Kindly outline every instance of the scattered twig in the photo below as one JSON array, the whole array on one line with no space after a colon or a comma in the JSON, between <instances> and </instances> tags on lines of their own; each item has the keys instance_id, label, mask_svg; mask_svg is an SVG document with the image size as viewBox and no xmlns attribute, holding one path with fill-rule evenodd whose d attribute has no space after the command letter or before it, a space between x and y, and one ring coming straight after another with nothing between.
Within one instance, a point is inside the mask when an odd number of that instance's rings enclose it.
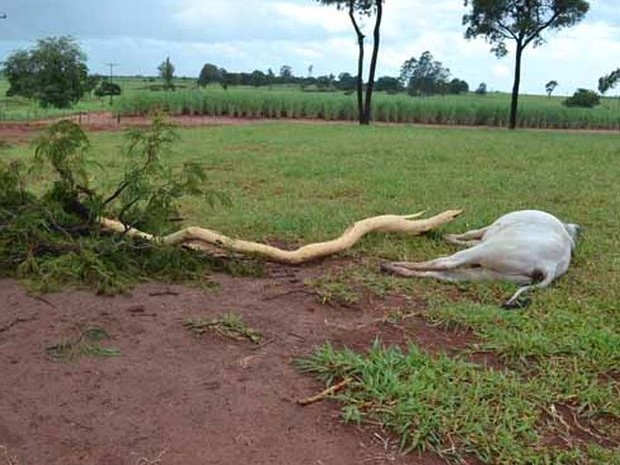
<instances>
[{"instance_id":1,"label":"scattered twig","mask_svg":"<svg viewBox=\"0 0 620 465\"><path fill-rule=\"evenodd\" d=\"M137 459L136 464L137 465L158 465L162 463L162 459L168 449L163 449L157 456L152 459L150 459L146 457L141 457Z\"/></svg>"},{"instance_id":2,"label":"scattered twig","mask_svg":"<svg viewBox=\"0 0 620 465\"><path fill-rule=\"evenodd\" d=\"M9 454L8 447L5 445L0 445L0 450L2 453L3 459L5 460L5 464L3 465L18 465L18 462L17 462L15 457L12 458Z\"/></svg>"},{"instance_id":3,"label":"scattered twig","mask_svg":"<svg viewBox=\"0 0 620 465\"><path fill-rule=\"evenodd\" d=\"M32 317L28 318L18 317L4 326L0 327L0 333L6 332L7 331L12 327L20 323L24 323L32 321L37 319L37 317Z\"/></svg>"},{"instance_id":4,"label":"scattered twig","mask_svg":"<svg viewBox=\"0 0 620 465\"><path fill-rule=\"evenodd\" d=\"M311 295L315 295L319 294L315 291L311 291L306 289L295 289L269 296L263 297L262 301L263 300L265 301L274 300L291 294L298 293L303 293Z\"/></svg>"},{"instance_id":5,"label":"scattered twig","mask_svg":"<svg viewBox=\"0 0 620 465\"><path fill-rule=\"evenodd\" d=\"M304 406L323 400L333 394L350 384L352 382L352 378L345 378L344 380L326 389L320 393L313 396L298 400L297 403L300 405Z\"/></svg>"},{"instance_id":6,"label":"scattered twig","mask_svg":"<svg viewBox=\"0 0 620 465\"><path fill-rule=\"evenodd\" d=\"M579 422L577 417L575 413L572 409L569 409L575 426L581 431L586 433L602 442L608 442L618 446L620 443L608 437L604 437L591 429L584 426Z\"/></svg>"},{"instance_id":7,"label":"scattered twig","mask_svg":"<svg viewBox=\"0 0 620 465\"><path fill-rule=\"evenodd\" d=\"M42 302L52 307L53 308L57 308L57 306L48 300L41 296L34 296L34 299Z\"/></svg>"},{"instance_id":8,"label":"scattered twig","mask_svg":"<svg viewBox=\"0 0 620 465\"><path fill-rule=\"evenodd\" d=\"M144 313L145 311L145 309L143 305L133 305L129 307L125 310L128 312L136 314L137 313Z\"/></svg>"},{"instance_id":9,"label":"scattered twig","mask_svg":"<svg viewBox=\"0 0 620 465\"><path fill-rule=\"evenodd\" d=\"M95 429L91 426L85 425L70 419L64 415L60 417L71 426L76 426L89 431L93 431Z\"/></svg>"},{"instance_id":10,"label":"scattered twig","mask_svg":"<svg viewBox=\"0 0 620 465\"><path fill-rule=\"evenodd\" d=\"M570 433L570 426L565 420L562 414L556 409L555 404L551 404L548 410L548 414L555 420L557 421L564 427L566 436L567 435L568 437Z\"/></svg>"},{"instance_id":11,"label":"scattered twig","mask_svg":"<svg viewBox=\"0 0 620 465\"><path fill-rule=\"evenodd\" d=\"M276 337L272 337L271 339L265 340L254 345L251 349L251 350L256 351L270 344L276 340L277 339Z\"/></svg>"},{"instance_id":12,"label":"scattered twig","mask_svg":"<svg viewBox=\"0 0 620 465\"><path fill-rule=\"evenodd\" d=\"M164 296L169 295L178 296L179 294L180 293L175 291L169 290L165 290L163 291L159 291L151 292L147 295L152 296Z\"/></svg>"},{"instance_id":13,"label":"scattered twig","mask_svg":"<svg viewBox=\"0 0 620 465\"><path fill-rule=\"evenodd\" d=\"M286 334L294 337L302 341L305 341L306 339L305 337L295 333L291 332L287 332Z\"/></svg>"}]
</instances>

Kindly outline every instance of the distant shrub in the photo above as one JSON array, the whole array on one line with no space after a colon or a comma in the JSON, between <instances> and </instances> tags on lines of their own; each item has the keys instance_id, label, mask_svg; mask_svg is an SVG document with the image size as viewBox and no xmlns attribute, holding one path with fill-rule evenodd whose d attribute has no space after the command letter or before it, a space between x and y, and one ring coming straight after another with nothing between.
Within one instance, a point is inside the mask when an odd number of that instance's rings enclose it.
<instances>
[{"instance_id":1,"label":"distant shrub","mask_svg":"<svg viewBox=\"0 0 620 465\"><path fill-rule=\"evenodd\" d=\"M122 89L118 84L104 80L99 85L94 91L95 96L100 98L106 96L116 96L121 95Z\"/></svg>"},{"instance_id":2,"label":"distant shrub","mask_svg":"<svg viewBox=\"0 0 620 465\"><path fill-rule=\"evenodd\" d=\"M375 84L375 91L384 91L389 94L397 94L403 90L403 86L401 82L398 78L387 76L383 76L378 79Z\"/></svg>"},{"instance_id":3,"label":"distant shrub","mask_svg":"<svg viewBox=\"0 0 620 465\"><path fill-rule=\"evenodd\" d=\"M592 108L600 104L600 99L599 95L595 92L591 90L580 88L574 93L572 97L567 98L563 103L565 105L571 107L579 107Z\"/></svg>"}]
</instances>

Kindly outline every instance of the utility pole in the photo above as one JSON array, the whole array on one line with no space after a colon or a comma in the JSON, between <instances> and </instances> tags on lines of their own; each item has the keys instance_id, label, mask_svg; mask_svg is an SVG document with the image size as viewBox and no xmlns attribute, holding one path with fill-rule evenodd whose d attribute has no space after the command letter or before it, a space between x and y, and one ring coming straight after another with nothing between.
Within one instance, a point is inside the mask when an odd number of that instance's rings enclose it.
<instances>
[{"instance_id":1,"label":"utility pole","mask_svg":"<svg viewBox=\"0 0 620 465\"><path fill-rule=\"evenodd\" d=\"M112 83L113 75L113 69L120 65L117 63L113 63L112 62L104 64L109 67L109 80L110 84ZM113 97L111 93L109 102L111 106L113 102Z\"/></svg>"},{"instance_id":2,"label":"utility pole","mask_svg":"<svg viewBox=\"0 0 620 465\"><path fill-rule=\"evenodd\" d=\"M113 68L119 66L119 64L117 63L106 63L105 65L109 67L109 76L110 82L112 82L113 76Z\"/></svg>"}]
</instances>

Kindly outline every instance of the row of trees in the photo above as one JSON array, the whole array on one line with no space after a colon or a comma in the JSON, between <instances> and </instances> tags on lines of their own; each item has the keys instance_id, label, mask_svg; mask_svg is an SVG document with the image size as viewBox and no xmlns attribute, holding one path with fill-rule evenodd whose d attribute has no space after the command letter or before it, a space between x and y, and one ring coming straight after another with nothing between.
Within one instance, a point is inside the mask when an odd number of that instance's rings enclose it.
<instances>
[{"instance_id":1,"label":"row of trees","mask_svg":"<svg viewBox=\"0 0 620 465\"><path fill-rule=\"evenodd\" d=\"M315 77L311 76L303 77L294 75L292 69L289 65L283 65L280 69L279 74L275 74L271 68L266 73L260 70L255 70L251 73L243 72L230 72L211 63L206 63L201 70L197 81L198 85L203 87L210 84L219 83L224 87L241 85L258 87L263 86L269 86L279 84L285 84L298 85L302 87L315 86L320 89L330 89L349 90L355 87L355 81L349 73L342 73L337 77L333 74Z\"/></svg>"},{"instance_id":2,"label":"row of trees","mask_svg":"<svg viewBox=\"0 0 620 465\"><path fill-rule=\"evenodd\" d=\"M400 77L386 76L378 78L374 85L374 90L395 93L406 91L411 95L459 94L469 92L469 86L466 81L456 78L450 79L451 75L450 70L444 67L441 62L434 60L431 52L425 51L419 59L411 58L402 65ZM292 68L288 65L283 65L277 76L270 68L266 74L259 70L248 73L232 73L211 63L207 63L202 67L197 81L199 86L205 86L214 83L218 83L225 87L239 85L261 86L279 84L299 85L303 88L307 86L315 86L319 89L327 89L347 91L355 91L357 84L357 77L347 72L340 73L337 78L334 74L315 77L310 76L304 77L294 76Z\"/></svg>"}]
</instances>

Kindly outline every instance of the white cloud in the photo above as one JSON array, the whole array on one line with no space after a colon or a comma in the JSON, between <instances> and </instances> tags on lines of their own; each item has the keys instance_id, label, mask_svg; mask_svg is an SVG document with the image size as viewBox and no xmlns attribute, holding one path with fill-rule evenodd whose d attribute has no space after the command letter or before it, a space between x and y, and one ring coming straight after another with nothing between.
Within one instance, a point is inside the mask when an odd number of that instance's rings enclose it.
<instances>
[{"instance_id":1,"label":"white cloud","mask_svg":"<svg viewBox=\"0 0 620 465\"><path fill-rule=\"evenodd\" d=\"M103 63L112 61L121 63L117 72L127 74L154 74L158 64L169 54L180 74L195 76L206 61L236 71L277 69L284 64L292 65L294 73L304 75L310 63L314 65L314 75L355 71L357 56L355 36L347 12L309 0L109 0L103 2L75 0L4 0L1 8L9 13L0 30L0 61L13 49L23 47L38 37L71 33L80 40L89 56L91 71L102 72ZM467 80L472 87L483 81L492 89L509 90L512 84L513 52L499 61L490 51L490 45L482 39L464 40L461 19L465 9L461 0L386 0L377 75L398 75L402 62L427 50L452 71L454 76ZM620 48L620 11L617 7L618 0L599 0L591 3L591 10L580 25L557 32L547 33L548 43L536 49L528 47L524 55L522 85L525 92L543 92L545 82L557 78L564 93L571 93L577 87L595 88L598 78L619 66ZM371 43L373 18L362 20L367 37L367 60Z\"/></svg>"},{"instance_id":2,"label":"white cloud","mask_svg":"<svg viewBox=\"0 0 620 465\"><path fill-rule=\"evenodd\" d=\"M316 4L299 4L288 2L276 2L268 8L276 15L279 15L288 21L292 21L300 25L305 25L320 28L329 33L335 33L348 32L351 26L348 16L340 12L330 11L327 7Z\"/></svg>"},{"instance_id":3,"label":"white cloud","mask_svg":"<svg viewBox=\"0 0 620 465\"><path fill-rule=\"evenodd\" d=\"M492 75L498 78L505 78L510 76L511 74L511 69L507 66L504 64L498 63L492 67Z\"/></svg>"}]
</instances>

